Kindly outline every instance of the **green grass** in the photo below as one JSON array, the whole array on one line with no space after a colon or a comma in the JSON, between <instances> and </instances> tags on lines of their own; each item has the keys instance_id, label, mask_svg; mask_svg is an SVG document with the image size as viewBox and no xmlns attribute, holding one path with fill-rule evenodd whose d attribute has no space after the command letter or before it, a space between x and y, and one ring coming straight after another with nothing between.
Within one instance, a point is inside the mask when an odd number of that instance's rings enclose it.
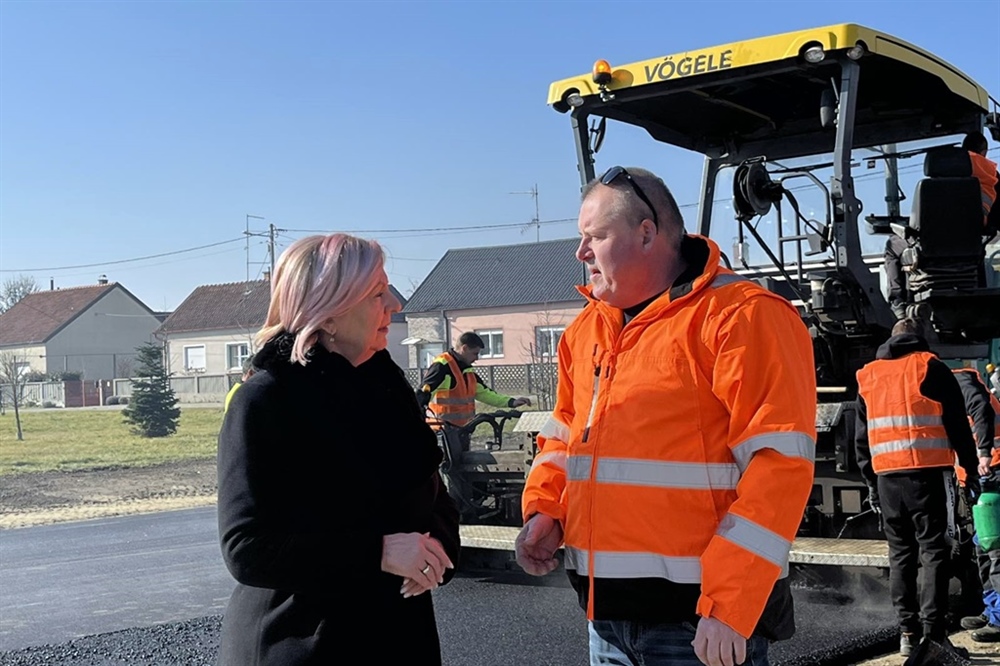
<instances>
[{"instance_id":1,"label":"green grass","mask_svg":"<svg viewBox=\"0 0 1000 666\"><path fill-rule=\"evenodd\" d=\"M147 439L132 434L118 411L63 409L31 411L21 414L24 441L17 441L13 411L8 408L6 414L0 417L0 476L14 473L92 469L113 466L136 467L181 460L212 458L216 455L218 434L222 420L222 408L198 408L182 409L177 433L169 437Z\"/></svg>"}]
</instances>

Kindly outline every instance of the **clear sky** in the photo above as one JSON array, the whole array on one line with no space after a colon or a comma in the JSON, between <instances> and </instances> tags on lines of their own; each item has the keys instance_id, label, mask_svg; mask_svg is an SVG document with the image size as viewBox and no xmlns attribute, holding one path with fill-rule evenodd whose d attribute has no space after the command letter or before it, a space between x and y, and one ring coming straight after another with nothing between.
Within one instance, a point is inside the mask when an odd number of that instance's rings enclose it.
<instances>
[{"instance_id":1,"label":"clear sky","mask_svg":"<svg viewBox=\"0 0 1000 666\"><path fill-rule=\"evenodd\" d=\"M202 1L60 2L0 0L0 279L30 273L43 287L91 284L102 274L121 283L154 309L174 309L197 285L246 280L248 262L243 233L248 221L253 232L279 227L279 249L310 231L350 230L382 241L388 252L390 279L407 295L449 247L532 242L536 229L454 229L528 223L535 213L528 191L537 183L541 220L568 220L540 226L541 240L574 236L579 184L568 118L545 106L549 82L588 71L596 57L620 64L775 33L842 22L858 22L896 35L949 60L998 97L1000 90L1000 1L681 2L219 2ZM610 133L597 169L616 163L647 165L663 176L683 204L697 201L701 162L697 156L666 152L638 132ZM259 277L266 255L263 237L250 238L250 278ZM196 248L203 249L134 262L108 263Z\"/></svg>"}]
</instances>

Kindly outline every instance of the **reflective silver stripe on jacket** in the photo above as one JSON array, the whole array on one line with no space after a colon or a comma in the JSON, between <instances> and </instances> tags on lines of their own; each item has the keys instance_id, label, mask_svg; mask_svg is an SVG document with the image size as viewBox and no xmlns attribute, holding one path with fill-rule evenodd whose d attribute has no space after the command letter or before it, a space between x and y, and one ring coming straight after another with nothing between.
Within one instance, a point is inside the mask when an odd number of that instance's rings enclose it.
<instances>
[{"instance_id":1,"label":"reflective silver stripe on jacket","mask_svg":"<svg viewBox=\"0 0 1000 666\"><path fill-rule=\"evenodd\" d=\"M570 439L571 433L569 426L552 416L550 416L545 423L539 433L539 435L548 438L558 439L564 443L568 443Z\"/></svg>"},{"instance_id":2,"label":"reflective silver stripe on jacket","mask_svg":"<svg viewBox=\"0 0 1000 666\"><path fill-rule=\"evenodd\" d=\"M758 435L743 441L732 449L732 453L740 470L745 471L753 455L760 450L767 448L789 457L801 457L813 463L815 456L815 441L805 433L794 432L777 432Z\"/></svg>"},{"instance_id":3,"label":"reflective silver stripe on jacket","mask_svg":"<svg viewBox=\"0 0 1000 666\"><path fill-rule=\"evenodd\" d=\"M787 571L789 554L792 543L774 532L743 517L730 513L723 518L716 533L721 537L734 544L778 566L783 572Z\"/></svg>"},{"instance_id":4,"label":"reflective silver stripe on jacket","mask_svg":"<svg viewBox=\"0 0 1000 666\"><path fill-rule=\"evenodd\" d=\"M669 580L676 583L693 584L700 584L702 572L699 557L679 556L669 556L648 552L624 552L598 551L594 554L594 577L607 579L658 578ZM565 546L565 569L574 571L581 576L589 576L588 550ZM779 578L787 577L787 566L782 569Z\"/></svg>"},{"instance_id":5,"label":"reflective silver stripe on jacket","mask_svg":"<svg viewBox=\"0 0 1000 666\"><path fill-rule=\"evenodd\" d=\"M594 578L662 578L678 583L686 583L697 584L701 582L701 569L700 558L694 557L666 556L647 552L618 552L596 551L594 555ZM567 546L565 550L565 567L569 570L574 570L581 576L589 576L588 551Z\"/></svg>"},{"instance_id":6,"label":"reflective silver stripe on jacket","mask_svg":"<svg viewBox=\"0 0 1000 666\"><path fill-rule=\"evenodd\" d=\"M542 453L532 460L532 467L545 463L553 465L565 470L567 465L567 454L563 451L558 451L556 452Z\"/></svg>"},{"instance_id":7,"label":"reflective silver stripe on jacket","mask_svg":"<svg viewBox=\"0 0 1000 666\"><path fill-rule=\"evenodd\" d=\"M726 286L738 282L750 282L749 279L739 275L733 274L717 274L710 285L711 288Z\"/></svg>"},{"instance_id":8,"label":"reflective silver stripe on jacket","mask_svg":"<svg viewBox=\"0 0 1000 666\"><path fill-rule=\"evenodd\" d=\"M873 456L889 453L901 452L911 450L933 450L937 449L952 450L948 438L930 438L928 439L911 439L897 440L881 443L870 447Z\"/></svg>"},{"instance_id":9,"label":"reflective silver stripe on jacket","mask_svg":"<svg viewBox=\"0 0 1000 666\"><path fill-rule=\"evenodd\" d=\"M922 415L918 416L910 415L904 415L900 416L892 416L880 417L868 420L868 429L871 430L882 428L897 427L910 427L933 426L943 425L942 417L938 415Z\"/></svg>"},{"instance_id":10,"label":"reflective silver stripe on jacket","mask_svg":"<svg viewBox=\"0 0 1000 666\"><path fill-rule=\"evenodd\" d=\"M597 483L605 483L683 489L727 490L735 489L740 477L740 470L735 464L725 463L697 463L669 462L634 459L610 458L599 458L597 462L596 479ZM589 479L592 462L592 456L570 456L567 467L568 480L580 481Z\"/></svg>"}]
</instances>

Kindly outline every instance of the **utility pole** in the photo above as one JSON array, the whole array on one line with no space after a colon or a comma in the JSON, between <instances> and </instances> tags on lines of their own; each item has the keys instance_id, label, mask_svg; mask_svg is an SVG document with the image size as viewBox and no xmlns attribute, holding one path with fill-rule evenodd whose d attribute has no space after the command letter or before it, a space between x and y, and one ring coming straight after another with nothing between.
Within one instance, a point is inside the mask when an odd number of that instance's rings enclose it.
<instances>
[{"instance_id":1,"label":"utility pole","mask_svg":"<svg viewBox=\"0 0 1000 666\"><path fill-rule=\"evenodd\" d=\"M273 278L275 266L275 243L276 227L272 222L269 226L269 238L268 242L270 266L270 271L269 275Z\"/></svg>"},{"instance_id":2,"label":"utility pole","mask_svg":"<svg viewBox=\"0 0 1000 666\"><path fill-rule=\"evenodd\" d=\"M246 227L244 232L246 240L245 244L246 260L246 282L250 283L250 242L249 240L251 236L257 234L251 234L249 227L250 219L263 220L266 218L260 216L248 214L246 216Z\"/></svg>"},{"instance_id":3,"label":"utility pole","mask_svg":"<svg viewBox=\"0 0 1000 666\"><path fill-rule=\"evenodd\" d=\"M511 192L510 194L524 194L532 196L534 200L535 210L535 214L530 224L534 226L536 231L536 242L540 242L540 217L539 212L538 189L537 183L528 191Z\"/></svg>"}]
</instances>

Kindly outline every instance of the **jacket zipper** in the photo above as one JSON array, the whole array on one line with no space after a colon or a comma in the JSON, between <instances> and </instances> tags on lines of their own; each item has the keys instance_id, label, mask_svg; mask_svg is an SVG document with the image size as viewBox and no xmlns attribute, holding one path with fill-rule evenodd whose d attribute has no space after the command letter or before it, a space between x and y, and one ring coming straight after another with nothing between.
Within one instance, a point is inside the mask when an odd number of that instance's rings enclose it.
<instances>
[{"instance_id":1,"label":"jacket zipper","mask_svg":"<svg viewBox=\"0 0 1000 666\"><path fill-rule=\"evenodd\" d=\"M587 442L589 438L590 430L592 426L598 402L599 390L600 385L601 365L595 365L595 370L594 374L592 399L590 409L582 437L582 442Z\"/></svg>"}]
</instances>

